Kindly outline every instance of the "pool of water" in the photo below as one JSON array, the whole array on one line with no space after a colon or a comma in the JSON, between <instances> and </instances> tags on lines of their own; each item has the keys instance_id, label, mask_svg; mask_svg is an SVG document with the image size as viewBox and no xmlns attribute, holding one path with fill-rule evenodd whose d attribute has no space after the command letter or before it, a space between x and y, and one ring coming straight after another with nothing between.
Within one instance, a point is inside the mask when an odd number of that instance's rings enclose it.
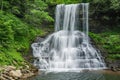
<instances>
[{"instance_id":1,"label":"pool of water","mask_svg":"<svg viewBox=\"0 0 120 80\"><path fill-rule=\"evenodd\" d=\"M30 80L120 80L120 73L109 71L85 71L83 72L61 72L57 73L53 72L46 73L48 72L40 72L42 73L34 77L29 79Z\"/></svg>"}]
</instances>

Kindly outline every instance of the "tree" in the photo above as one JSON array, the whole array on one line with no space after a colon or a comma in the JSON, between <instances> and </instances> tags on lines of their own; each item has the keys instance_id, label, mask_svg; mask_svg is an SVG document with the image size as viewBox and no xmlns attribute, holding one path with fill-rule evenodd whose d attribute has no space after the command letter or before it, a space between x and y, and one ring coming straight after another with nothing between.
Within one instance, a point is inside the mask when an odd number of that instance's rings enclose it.
<instances>
[{"instance_id":1,"label":"tree","mask_svg":"<svg viewBox=\"0 0 120 80\"><path fill-rule=\"evenodd\" d=\"M27 10L27 14L25 16L25 20L30 24L34 26L38 27L44 22L49 22L54 21L52 17L50 17L48 12L46 12L47 7L48 7L46 3L41 0L36 0L29 2L27 5L27 7L29 7Z\"/></svg>"}]
</instances>

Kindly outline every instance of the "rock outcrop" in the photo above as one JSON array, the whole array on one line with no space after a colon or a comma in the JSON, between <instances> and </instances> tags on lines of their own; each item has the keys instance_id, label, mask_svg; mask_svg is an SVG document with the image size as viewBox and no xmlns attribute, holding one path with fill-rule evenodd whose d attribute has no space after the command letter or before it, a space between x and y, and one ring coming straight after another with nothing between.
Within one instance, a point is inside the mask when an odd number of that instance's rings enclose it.
<instances>
[{"instance_id":1,"label":"rock outcrop","mask_svg":"<svg viewBox=\"0 0 120 80\"><path fill-rule=\"evenodd\" d=\"M0 67L0 80L24 80L29 77L36 75L38 73L38 69L34 67L31 67L27 65L24 65L26 66L19 68L14 67L16 66L12 66Z\"/></svg>"}]
</instances>

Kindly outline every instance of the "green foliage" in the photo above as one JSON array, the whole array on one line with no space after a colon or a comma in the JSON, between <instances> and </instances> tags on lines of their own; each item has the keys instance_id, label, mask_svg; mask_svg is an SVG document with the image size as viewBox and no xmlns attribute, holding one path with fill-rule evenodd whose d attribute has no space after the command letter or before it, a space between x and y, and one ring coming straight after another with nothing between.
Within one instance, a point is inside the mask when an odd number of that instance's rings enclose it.
<instances>
[{"instance_id":1,"label":"green foliage","mask_svg":"<svg viewBox=\"0 0 120 80\"><path fill-rule=\"evenodd\" d=\"M89 34L92 38L93 39L94 39L97 44L99 44L102 38L96 34L95 34L91 32Z\"/></svg>"},{"instance_id":2,"label":"green foliage","mask_svg":"<svg viewBox=\"0 0 120 80\"><path fill-rule=\"evenodd\" d=\"M43 22L48 22L46 23L51 22L52 22L54 21L52 17L48 15L50 14L47 12L48 5L43 1L41 0L6 0L8 1L4 0L3 0L0 5L1 7L2 5L2 10L5 11L6 11L15 15L20 18L21 18L26 22L31 25L35 27L39 27Z\"/></svg>"},{"instance_id":3,"label":"green foliage","mask_svg":"<svg viewBox=\"0 0 120 80\"><path fill-rule=\"evenodd\" d=\"M95 4L102 5L98 7L101 8L103 11L103 9L107 11L109 11L111 9L115 10L120 9L120 1L118 0L93 0L89 1L91 4Z\"/></svg>"},{"instance_id":4,"label":"green foliage","mask_svg":"<svg viewBox=\"0 0 120 80\"><path fill-rule=\"evenodd\" d=\"M26 24L19 19L14 16L14 15L1 11L0 12L0 18L1 16L0 21L0 56L1 54L0 59L0 64L12 65L14 61L19 64L20 64L19 61L23 61L24 60L21 55L20 53L24 53L23 54L27 53L28 50L31 42L35 37L36 35L40 35L42 34L43 36L43 31L40 30L36 28L30 26Z\"/></svg>"},{"instance_id":5,"label":"green foliage","mask_svg":"<svg viewBox=\"0 0 120 80\"><path fill-rule=\"evenodd\" d=\"M111 9L120 10L120 1L118 0L111 0L111 8L110 6Z\"/></svg>"},{"instance_id":6,"label":"green foliage","mask_svg":"<svg viewBox=\"0 0 120 80\"><path fill-rule=\"evenodd\" d=\"M2 6L1 10L2 9L4 11L10 12L10 13L14 14L19 17L24 17L24 15L26 7L25 2L26 4L27 0L1 0L1 2L0 6Z\"/></svg>"},{"instance_id":7,"label":"green foliage","mask_svg":"<svg viewBox=\"0 0 120 80\"><path fill-rule=\"evenodd\" d=\"M4 65L16 65L14 66L22 65L22 63L24 60L19 52L17 52L14 50L5 50L2 52L0 52L0 62L1 66Z\"/></svg>"},{"instance_id":8,"label":"green foliage","mask_svg":"<svg viewBox=\"0 0 120 80\"><path fill-rule=\"evenodd\" d=\"M31 2L30 2L27 4L29 8L28 10L27 8L27 11L25 15L25 21L32 25L33 26L38 27L44 22L48 23L49 22L53 22L54 21L52 17L50 17L48 12L44 11L47 9L48 5L44 2L41 0L35 0Z\"/></svg>"},{"instance_id":9,"label":"green foliage","mask_svg":"<svg viewBox=\"0 0 120 80\"><path fill-rule=\"evenodd\" d=\"M86 0L46 0L47 3L58 4L70 4L73 3L71 4L76 3L86 2Z\"/></svg>"},{"instance_id":10,"label":"green foliage","mask_svg":"<svg viewBox=\"0 0 120 80\"><path fill-rule=\"evenodd\" d=\"M112 60L116 59L120 59L120 54L110 54L108 57L108 59L114 59Z\"/></svg>"},{"instance_id":11,"label":"green foliage","mask_svg":"<svg viewBox=\"0 0 120 80\"><path fill-rule=\"evenodd\" d=\"M94 26L98 26L104 29L104 26L106 26L106 28L111 29L113 29L113 25L114 26L118 27L120 19L120 13L119 15L120 11L120 0L91 0L90 3L90 9L91 13L90 11L90 17L92 17L92 22L93 20L96 21L92 24L96 23L98 24Z\"/></svg>"},{"instance_id":12,"label":"green foliage","mask_svg":"<svg viewBox=\"0 0 120 80\"><path fill-rule=\"evenodd\" d=\"M112 31L108 31L98 34L90 33L90 35L94 41L95 41L97 45L101 45L101 47L102 47L107 51L109 55L108 54L108 58L116 59L120 59L120 32L115 31L117 30L114 31L113 29Z\"/></svg>"},{"instance_id":13,"label":"green foliage","mask_svg":"<svg viewBox=\"0 0 120 80\"><path fill-rule=\"evenodd\" d=\"M30 44L34 39L37 36L43 36L47 33L45 31L40 28L40 25L41 27L43 23L49 23L54 21L52 17L50 17L48 11L47 13L48 5L42 0L0 0L0 10L1 8L0 15L0 64L5 65L20 65L22 60L23 62L24 60L21 55L22 55L28 52L30 45ZM20 54L21 53L23 54Z\"/></svg>"}]
</instances>

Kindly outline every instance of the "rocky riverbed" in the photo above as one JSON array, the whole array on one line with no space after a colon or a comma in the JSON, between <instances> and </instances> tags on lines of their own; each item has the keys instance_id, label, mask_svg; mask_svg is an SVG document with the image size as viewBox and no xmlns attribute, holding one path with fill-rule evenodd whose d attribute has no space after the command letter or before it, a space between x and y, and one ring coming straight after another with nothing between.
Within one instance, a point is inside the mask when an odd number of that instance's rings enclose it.
<instances>
[{"instance_id":1,"label":"rocky riverbed","mask_svg":"<svg viewBox=\"0 0 120 80\"><path fill-rule=\"evenodd\" d=\"M30 65L26 65L23 67L18 68L14 66L8 66L0 67L0 80L25 80L29 77L31 77L38 74L38 69L34 67L28 66Z\"/></svg>"}]
</instances>

